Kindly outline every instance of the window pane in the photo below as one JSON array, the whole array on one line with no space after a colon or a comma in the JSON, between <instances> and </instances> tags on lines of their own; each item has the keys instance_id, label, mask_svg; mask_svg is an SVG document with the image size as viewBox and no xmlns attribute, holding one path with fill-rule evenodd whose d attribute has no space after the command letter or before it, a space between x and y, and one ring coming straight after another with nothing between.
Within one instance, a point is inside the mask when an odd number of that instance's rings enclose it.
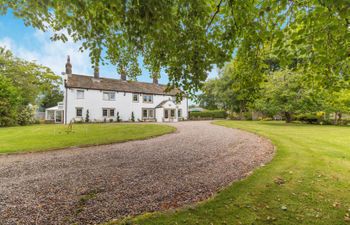
<instances>
[{"instance_id":1,"label":"window pane","mask_svg":"<svg viewBox=\"0 0 350 225\"><path fill-rule=\"evenodd\" d=\"M107 117L107 109L103 109L103 116L106 117Z\"/></svg>"},{"instance_id":2,"label":"window pane","mask_svg":"<svg viewBox=\"0 0 350 225\"><path fill-rule=\"evenodd\" d=\"M164 111L165 115L164 117L166 118L170 117L168 115L168 110L166 110Z\"/></svg>"},{"instance_id":3,"label":"window pane","mask_svg":"<svg viewBox=\"0 0 350 225\"><path fill-rule=\"evenodd\" d=\"M114 109L110 109L110 116L113 117L114 117Z\"/></svg>"},{"instance_id":4,"label":"window pane","mask_svg":"<svg viewBox=\"0 0 350 225\"><path fill-rule=\"evenodd\" d=\"M76 116L81 117L82 115L82 108L77 108L76 111Z\"/></svg>"},{"instance_id":5,"label":"window pane","mask_svg":"<svg viewBox=\"0 0 350 225\"><path fill-rule=\"evenodd\" d=\"M107 92L103 92L103 100L108 100L108 93Z\"/></svg>"},{"instance_id":6,"label":"window pane","mask_svg":"<svg viewBox=\"0 0 350 225\"><path fill-rule=\"evenodd\" d=\"M175 110L171 110L171 117L175 117Z\"/></svg>"},{"instance_id":7,"label":"window pane","mask_svg":"<svg viewBox=\"0 0 350 225\"><path fill-rule=\"evenodd\" d=\"M113 92L111 93L110 94L110 100L115 100L115 93Z\"/></svg>"},{"instance_id":8,"label":"window pane","mask_svg":"<svg viewBox=\"0 0 350 225\"><path fill-rule=\"evenodd\" d=\"M83 99L84 97L84 91L80 90L78 90L77 93L77 98L79 99Z\"/></svg>"},{"instance_id":9,"label":"window pane","mask_svg":"<svg viewBox=\"0 0 350 225\"><path fill-rule=\"evenodd\" d=\"M178 117L182 117L182 109L178 109Z\"/></svg>"},{"instance_id":10,"label":"window pane","mask_svg":"<svg viewBox=\"0 0 350 225\"><path fill-rule=\"evenodd\" d=\"M138 95L137 94L133 94L133 100L134 102L138 102Z\"/></svg>"},{"instance_id":11,"label":"window pane","mask_svg":"<svg viewBox=\"0 0 350 225\"><path fill-rule=\"evenodd\" d=\"M154 118L154 110L150 109L149 112L149 118Z\"/></svg>"}]
</instances>

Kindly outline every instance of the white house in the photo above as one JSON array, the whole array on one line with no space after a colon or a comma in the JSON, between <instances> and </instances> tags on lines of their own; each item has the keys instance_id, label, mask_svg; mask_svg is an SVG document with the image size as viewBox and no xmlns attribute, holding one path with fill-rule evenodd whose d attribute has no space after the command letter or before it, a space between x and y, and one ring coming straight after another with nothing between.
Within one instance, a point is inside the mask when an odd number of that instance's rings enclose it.
<instances>
[{"instance_id":1,"label":"white house","mask_svg":"<svg viewBox=\"0 0 350 225\"><path fill-rule=\"evenodd\" d=\"M187 98L183 98L180 102L176 102L176 97L177 91L173 90L169 92L165 92L166 86L158 84L158 80L154 78L152 83L139 82L126 80L126 76L122 74L121 79L100 78L97 70L95 70L94 76L89 76L72 74L72 66L68 57L66 65L65 86L64 94L63 111L55 111L56 107L47 109L46 115L55 115L50 118L46 117L47 120L51 119L56 122L60 120L66 124L71 122L84 121L88 115L90 122L109 122L116 121L118 116L123 121L131 121L133 116L135 121L176 122L180 120L186 120L188 117L188 103ZM51 110L56 112L54 114L47 112ZM56 115L63 116L57 120ZM61 107L57 107L57 110L62 110Z\"/></svg>"}]
</instances>

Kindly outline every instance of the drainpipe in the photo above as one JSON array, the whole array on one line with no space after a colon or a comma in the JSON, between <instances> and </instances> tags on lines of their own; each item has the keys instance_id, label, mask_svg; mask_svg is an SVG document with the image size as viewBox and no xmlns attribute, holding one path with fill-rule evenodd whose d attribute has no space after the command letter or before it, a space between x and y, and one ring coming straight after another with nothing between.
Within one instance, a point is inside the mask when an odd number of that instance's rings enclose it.
<instances>
[{"instance_id":1,"label":"drainpipe","mask_svg":"<svg viewBox=\"0 0 350 225\"><path fill-rule=\"evenodd\" d=\"M66 79L65 81L65 86L64 84L65 88L65 102L64 117L64 124L67 124L67 109L68 97L67 92Z\"/></svg>"}]
</instances>

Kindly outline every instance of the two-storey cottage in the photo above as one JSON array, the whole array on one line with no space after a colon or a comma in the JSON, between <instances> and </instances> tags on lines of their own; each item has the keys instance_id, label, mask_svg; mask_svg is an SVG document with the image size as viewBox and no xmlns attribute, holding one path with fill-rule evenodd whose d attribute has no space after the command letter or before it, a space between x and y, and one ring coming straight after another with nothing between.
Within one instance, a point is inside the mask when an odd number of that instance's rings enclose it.
<instances>
[{"instance_id":1,"label":"two-storey cottage","mask_svg":"<svg viewBox=\"0 0 350 225\"><path fill-rule=\"evenodd\" d=\"M63 109L53 114L45 113L51 115L50 119L57 121L55 117L59 114L60 120L66 124L72 121L81 121L85 120L88 114L89 121L94 122L107 122L116 121L118 116L123 121L144 121L167 122L176 122L180 120L186 120L188 116L188 103L187 98L183 98L180 102L176 102L176 95L177 91L173 90L169 92L165 92L166 86L159 84L157 78L153 78L153 83L149 83L126 80L126 76L121 75L121 79L112 79L99 77L98 69L94 71L94 76L89 76L74 74L72 72L72 66L68 57L66 65L66 72L64 84L64 96Z\"/></svg>"}]
</instances>

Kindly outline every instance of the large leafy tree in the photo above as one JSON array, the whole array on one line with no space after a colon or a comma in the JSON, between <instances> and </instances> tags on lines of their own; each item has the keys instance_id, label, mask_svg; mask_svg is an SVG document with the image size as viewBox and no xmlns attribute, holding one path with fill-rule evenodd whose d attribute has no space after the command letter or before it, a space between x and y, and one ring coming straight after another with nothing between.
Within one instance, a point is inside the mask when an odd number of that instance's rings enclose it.
<instances>
[{"instance_id":1,"label":"large leafy tree","mask_svg":"<svg viewBox=\"0 0 350 225\"><path fill-rule=\"evenodd\" d=\"M260 98L255 101L255 109L256 109L269 115L283 114L286 122L291 122L293 114L309 112L316 112L322 110L322 101L323 97L317 85L310 85L310 83L306 81L306 76L298 71L282 70L271 73L268 77L266 81L263 85Z\"/></svg>"},{"instance_id":2,"label":"large leafy tree","mask_svg":"<svg viewBox=\"0 0 350 225\"><path fill-rule=\"evenodd\" d=\"M31 119L30 114L33 110L33 106L37 104L39 96L56 95L55 91L59 92L61 81L61 77L56 75L48 68L37 64L33 62L29 62L15 57L10 51L0 47L0 69L1 81L0 92L2 93L0 103L2 108L0 113L3 117L3 121L0 125L5 126L19 123L24 125L28 123L27 119ZM50 100L44 98L45 102L42 104L52 104L52 99ZM24 118L19 116L25 113L30 116ZM56 96L58 100L62 96Z\"/></svg>"},{"instance_id":3,"label":"large leafy tree","mask_svg":"<svg viewBox=\"0 0 350 225\"><path fill-rule=\"evenodd\" d=\"M17 112L21 99L18 93L19 91L11 82L11 80L7 78L0 73L0 127L3 126L8 126L16 124L17 120Z\"/></svg>"},{"instance_id":4,"label":"large leafy tree","mask_svg":"<svg viewBox=\"0 0 350 225\"><path fill-rule=\"evenodd\" d=\"M54 32L53 39L66 41L68 35L76 41L82 41L81 49L90 51L92 65L96 66L107 61L118 66L121 71L129 71L128 76L135 77L139 70L135 69L138 63L135 59L142 56L147 67L156 72L164 69L169 77L169 88L178 87L186 91L195 91L200 88L207 77L207 72L211 69L213 64L220 66L231 58L234 49L250 45L257 52L267 43L272 43L279 49L277 53L283 62L295 57L284 51L289 48L300 49L299 58L302 54L313 60L314 65L323 75L330 70L335 77L347 66L343 59L349 57L349 4L347 0L305 0L301 1L279 0L178 0L171 1L165 0L147 0L141 1L131 0L115 1L105 0L97 1L37 0L22 1L18 0L3 0L0 10L4 13L10 8L16 16L24 19L25 23L45 31L50 29ZM311 43L311 50L300 48L303 42ZM329 54L333 54L327 66L323 62L328 60ZM291 41L284 42L286 34ZM100 56L105 48L106 56Z\"/></svg>"}]
</instances>

